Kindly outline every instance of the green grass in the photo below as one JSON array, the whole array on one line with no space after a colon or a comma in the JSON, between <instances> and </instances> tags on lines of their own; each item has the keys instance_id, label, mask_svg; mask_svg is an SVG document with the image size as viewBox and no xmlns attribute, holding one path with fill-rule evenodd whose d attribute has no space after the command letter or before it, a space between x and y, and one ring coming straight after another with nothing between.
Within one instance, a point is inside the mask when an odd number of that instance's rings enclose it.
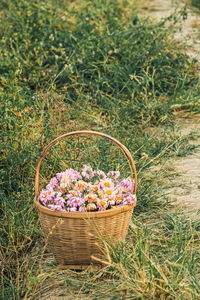
<instances>
[{"instance_id":1,"label":"green grass","mask_svg":"<svg viewBox=\"0 0 200 300\"><path fill-rule=\"evenodd\" d=\"M198 0L191 0L191 5L196 6L194 7L200 8L200 1Z\"/></svg>"},{"instance_id":2,"label":"green grass","mask_svg":"<svg viewBox=\"0 0 200 300\"><path fill-rule=\"evenodd\" d=\"M0 38L0 104L1 140L0 149L1 155L0 214L0 263L1 279L0 298L5 299L38 299L40 293L46 294L58 285L60 294L70 294L78 299L97 299L101 298L120 299L174 299L197 299L199 291L199 224L170 213L170 208L164 187L166 178L171 176L170 169L157 174L150 174L149 167L163 162L173 156L182 156L194 151L188 143L192 136L180 137L174 129L174 111L183 109L199 113L199 88L196 61L190 59L173 40L171 28L167 28L164 21L153 25L150 20L137 16L136 1L68 1L63 0L29 1L2 0L0 4L1 13ZM94 274L89 271L78 273L71 271L60 271L56 269L54 259L45 247L43 236L39 226L37 212L33 207L35 170L39 156L45 145L59 135L69 131L81 129L91 129L110 134L124 143L134 156L139 176L138 203L126 243L117 249L110 245L111 265ZM120 167L124 175L129 172L123 156L108 141L93 139L84 139L79 151L80 142L76 139L63 143L49 153L48 160L44 162L41 171L44 178L49 176L65 165L72 167L80 167L82 163L89 161L91 165L105 170ZM82 296L77 295L79 289Z\"/></svg>"}]
</instances>

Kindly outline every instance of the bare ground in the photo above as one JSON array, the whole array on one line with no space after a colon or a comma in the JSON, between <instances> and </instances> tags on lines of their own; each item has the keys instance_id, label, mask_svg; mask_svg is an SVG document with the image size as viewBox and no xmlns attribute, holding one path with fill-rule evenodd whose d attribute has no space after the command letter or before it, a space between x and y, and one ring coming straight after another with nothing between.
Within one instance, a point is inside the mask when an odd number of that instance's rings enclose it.
<instances>
[{"instance_id":1,"label":"bare ground","mask_svg":"<svg viewBox=\"0 0 200 300\"><path fill-rule=\"evenodd\" d=\"M199 60L200 58L200 10L196 8L189 6L188 4L191 0L180 1L182 0L144 0L140 8L141 13L146 15L156 20L168 17L172 14L178 15L178 12L186 7L184 20L180 21L180 18L176 25L177 31L175 34L175 38L181 42L186 41L187 52L190 56Z\"/></svg>"},{"instance_id":2,"label":"bare ground","mask_svg":"<svg viewBox=\"0 0 200 300\"><path fill-rule=\"evenodd\" d=\"M195 212L200 209L200 114L187 119L179 119L178 121L180 124L180 129L179 131L181 135L185 135L193 132L197 138L193 141L191 141L191 144L195 144L198 147L194 153L188 156L176 159L171 160L170 162L174 167L176 171L179 175L176 179L171 182L171 186L172 186L169 190L170 194L170 198L172 201L176 201L176 205L184 209L188 212Z\"/></svg>"},{"instance_id":3,"label":"bare ground","mask_svg":"<svg viewBox=\"0 0 200 300\"><path fill-rule=\"evenodd\" d=\"M198 147L194 153L186 157L172 159L168 162L179 176L175 176L169 183L169 199L179 208L184 208L185 212L195 213L200 210L200 115L194 115L191 117L186 117L182 116L182 118L178 117L176 122L179 129L179 135L187 135L193 132L196 136L196 141L190 141ZM186 42L186 51L190 56L199 60L200 58L200 15L199 10L189 7L187 10L187 19L183 22L177 24L178 32L174 35L178 40ZM141 7L141 11L151 18L160 19L167 17L171 14L181 9L187 1L186 2L166 0L152 0L154 1L146 0Z\"/></svg>"}]
</instances>

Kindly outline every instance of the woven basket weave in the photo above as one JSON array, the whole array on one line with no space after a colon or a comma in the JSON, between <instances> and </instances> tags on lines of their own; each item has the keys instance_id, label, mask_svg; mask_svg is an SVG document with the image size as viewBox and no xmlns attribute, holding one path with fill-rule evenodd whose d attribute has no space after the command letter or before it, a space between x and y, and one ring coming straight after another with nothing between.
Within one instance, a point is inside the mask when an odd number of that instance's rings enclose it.
<instances>
[{"instance_id":1,"label":"woven basket weave","mask_svg":"<svg viewBox=\"0 0 200 300\"><path fill-rule=\"evenodd\" d=\"M105 211L89 212L67 212L53 211L40 204L39 199L39 173L42 160L50 148L65 138L77 135L97 135L109 139L119 147L127 159L130 167L132 179L133 181L133 172L134 174L135 183L132 192L136 194L137 176L134 161L128 149L118 141L110 136L99 132L91 131L75 131L63 135L57 138L47 145L41 155L36 169L35 184L35 198L34 202L35 206L38 210L40 223L49 247L54 256L56 261L60 268L79 269L97 265L98 260L98 256L103 254L103 241L107 241L116 243L119 241L124 241L128 230L133 211L135 205L127 205L110 209Z\"/></svg>"}]
</instances>

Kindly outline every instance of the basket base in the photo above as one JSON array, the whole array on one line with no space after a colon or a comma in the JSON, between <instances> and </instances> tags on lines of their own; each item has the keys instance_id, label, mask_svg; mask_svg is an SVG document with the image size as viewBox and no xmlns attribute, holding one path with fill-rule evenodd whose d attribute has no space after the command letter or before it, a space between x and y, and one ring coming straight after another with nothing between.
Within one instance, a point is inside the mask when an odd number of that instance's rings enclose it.
<instances>
[{"instance_id":1,"label":"basket base","mask_svg":"<svg viewBox=\"0 0 200 300\"><path fill-rule=\"evenodd\" d=\"M89 269L93 269L91 270L95 269L97 270L102 268L104 266L101 264L89 264L87 265L58 265L58 268L61 269L65 270L66 269L80 270Z\"/></svg>"}]
</instances>

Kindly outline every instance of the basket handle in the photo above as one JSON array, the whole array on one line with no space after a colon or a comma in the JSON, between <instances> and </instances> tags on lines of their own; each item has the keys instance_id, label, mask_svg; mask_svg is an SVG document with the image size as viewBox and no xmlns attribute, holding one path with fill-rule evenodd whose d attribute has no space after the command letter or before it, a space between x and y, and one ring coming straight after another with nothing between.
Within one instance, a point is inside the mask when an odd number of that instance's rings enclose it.
<instances>
[{"instance_id":1,"label":"basket handle","mask_svg":"<svg viewBox=\"0 0 200 300\"><path fill-rule=\"evenodd\" d=\"M41 155L36 168L35 183L35 195L37 200L39 193L39 176L40 166L43 159L49 149L60 141L66 138L77 135L95 135L100 136L106 138L110 140L118 146L123 153L127 160L128 161L131 172L131 178L133 183L133 171L134 173L135 182L133 192L134 195L136 193L137 183L137 176L135 164L131 154L127 148L124 145L114 138L106 134L94 131L83 130L81 131L76 131L68 133L65 134L58 137L49 143L44 149Z\"/></svg>"}]
</instances>

